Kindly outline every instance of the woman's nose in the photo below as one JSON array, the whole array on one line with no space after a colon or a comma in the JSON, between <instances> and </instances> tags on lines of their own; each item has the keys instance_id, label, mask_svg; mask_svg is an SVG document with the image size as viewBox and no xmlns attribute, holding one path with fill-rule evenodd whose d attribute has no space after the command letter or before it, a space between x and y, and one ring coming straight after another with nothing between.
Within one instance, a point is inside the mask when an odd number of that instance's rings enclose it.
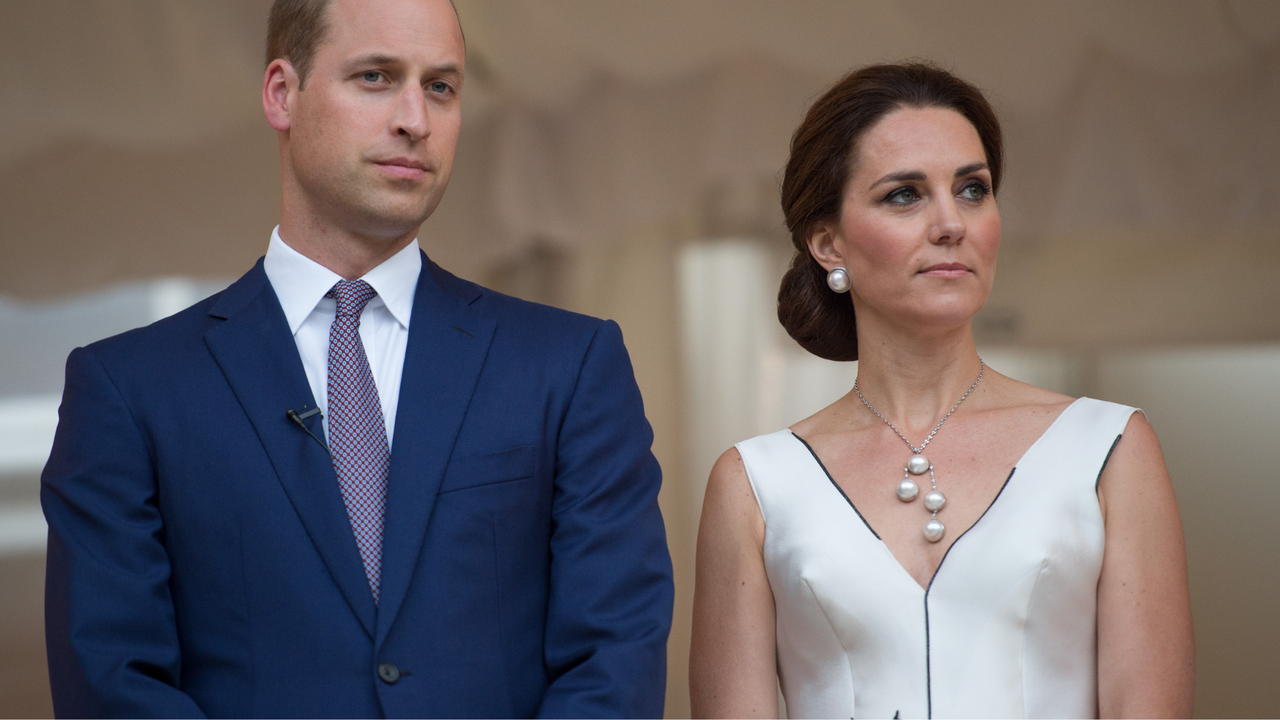
<instances>
[{"instance_id":1,"label":"woman's nose","mask_svg":"<svg viewBox=\"0 0 1280 720\"><path fill-rule=\"evenodd\" d=\"M929 241L935 244L954 244L959 242L963 239L966 229L964 219L958 208L954 199L947 195L943 201L934 204L935 212L930 230Z\"/></svg>"}]
</instances>

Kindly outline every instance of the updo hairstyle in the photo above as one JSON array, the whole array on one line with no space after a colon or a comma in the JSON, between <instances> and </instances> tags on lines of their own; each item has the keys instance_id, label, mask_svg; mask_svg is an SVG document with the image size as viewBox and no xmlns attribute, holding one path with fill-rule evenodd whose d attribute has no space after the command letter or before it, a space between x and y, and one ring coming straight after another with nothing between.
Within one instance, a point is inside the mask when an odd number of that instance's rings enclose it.
<instances>
[{"instance_id":1,"label":"updo hairstyle","mask_svg":"<svg viewBox=\"0 0 1280 720\"><path fill-rule=\"evenodd\" d=\"M859 358L854 309L849 297L831 291L826 284L827 271L811 256L806 239L816 223L839 220L845 186L855 167L858 139L883 117L900 108L946 108L958 112L973 124L983 144L995 193L1000 187L1003 158L1002 132L994 112L978 88L931 64L914 63L865 66L845 76L815 102L793 135L781 190L781 206L797 252L782 280L778 297L778 319L790 335L806 350L825 359L850 362Z\"/></svg>"}]
</instances>

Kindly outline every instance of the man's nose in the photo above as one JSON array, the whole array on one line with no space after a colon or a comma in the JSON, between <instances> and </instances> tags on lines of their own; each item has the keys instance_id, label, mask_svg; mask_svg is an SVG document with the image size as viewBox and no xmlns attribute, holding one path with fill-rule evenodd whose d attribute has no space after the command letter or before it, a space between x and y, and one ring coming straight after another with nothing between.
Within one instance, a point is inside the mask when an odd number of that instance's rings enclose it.
<instances>
[{"instance_id":1,"label":"man's nose","mask_svg":"<svg viewBox=\"0 0 1280 720\"><path fill-rule=\"evenodd\" d=\"M395 113L392 119L393 125L392 129L396 134L408 136L411 141L416 141L425 138L430 132L429 106L423 90L415 85L408 85L398 96L395 109Z\"/></svg>"},{"instance_id":2,"label":"man's nose","mask_svg":"<svg viewBox=\"0 0 1280 720\"><path fill-rule=\"evenodd\" d=\"M954 198L947 193L940 202L934 203L933 208L934 215L929 234L929 241L935 244L957 244L964 238L966 227L963 216L960 211Z\"/></svg>"}]
</instances>

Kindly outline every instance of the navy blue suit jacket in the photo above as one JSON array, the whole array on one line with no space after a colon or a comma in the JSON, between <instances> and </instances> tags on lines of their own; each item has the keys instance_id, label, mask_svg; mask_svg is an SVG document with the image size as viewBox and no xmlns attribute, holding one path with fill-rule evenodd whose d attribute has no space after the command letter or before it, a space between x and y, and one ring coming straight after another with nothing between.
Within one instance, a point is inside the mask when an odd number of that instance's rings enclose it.
<instances>
[{"instance_id":1,"label":"navy blue suit jacket","mask_svg":"<svg viewBox=\"0 0 1280 720\"><path fill-rule=\"evenodd\" d=\"M661 477L632 369L616 324L517 300L457 279L423 257L403 371L386 502L380 607L373 602L330 459L322 445L286 418L286 410L316 406L293 338L261 263L223 292L161 322L75 350L69 357L59 427L40 490L49 530L45 632L55 710L60 716L661 716L665 684L665 649L672 609L671 568L657 498ZM322 438L318 415L305 422Z\"/></svg>"}]
</instances>

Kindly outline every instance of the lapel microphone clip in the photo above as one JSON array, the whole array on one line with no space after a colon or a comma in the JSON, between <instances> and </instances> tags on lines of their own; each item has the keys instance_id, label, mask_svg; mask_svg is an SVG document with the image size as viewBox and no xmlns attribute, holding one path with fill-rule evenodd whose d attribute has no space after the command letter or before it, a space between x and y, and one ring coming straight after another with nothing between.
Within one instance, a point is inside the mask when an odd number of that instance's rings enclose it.
<instances>
[{"instance_id":1,"label":"lapel microphone clip","mask_svg":"<svg viewBox=\"0 0 1280 720\"><path fill-rule=\"evenodd\" d=\"M319 408L313 408L304 412L300 413L296 409L288 408L285 413L287 418L303 430L325 449L326 453L330 452L326 443L313 433L307 426L304 420L320 413Z\"/></svg>"}]
</instances>

